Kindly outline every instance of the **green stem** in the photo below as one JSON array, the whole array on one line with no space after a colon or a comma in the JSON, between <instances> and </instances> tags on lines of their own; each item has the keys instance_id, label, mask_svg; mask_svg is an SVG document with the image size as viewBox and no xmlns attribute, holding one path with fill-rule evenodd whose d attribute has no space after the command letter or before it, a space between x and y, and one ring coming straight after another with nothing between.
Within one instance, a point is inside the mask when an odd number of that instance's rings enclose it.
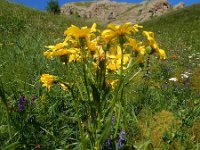
<instances>
[{"instance_id":1,"label":"green stem","mask_svg":"<svg viewBox=\"0 0 200 150\"><path fill-rule=\"evenodd\" d=\"M85 150L86 146L85 148L85 143L83 131L81 125L81 121L77 111L79 110L76 110L76 117L78 121L78 124L81 138L81 146L83 150Z\"/></svg>"},{"instance_id":2,"label":"green stem","mask_svg":"<svg viewBox=\"0 0 200 150\"><path fill-rule=\"evenodd\" d=\"M116 138L118 131L120 119L121 110L121 106L120 104L118 111L117 120L116 121L116 125L115 129L114 138Z\"/></svg>"},{"instance_id":3,"label":"green stem","mask_svg":"<svg viewBox=\"0 0 200 150\"><path fill-rule=\"evenodd\" d=\"M89 101L91 101L90 96L89 90L88 87L87 75L86 68L86 63L87 65L86 59L86 55L84 43L83 43L81 47L82 63L83 73L84 83L86 90L86 91ZM81 42L83 42L82 40Z\"/></svg>"},{"instance_id":4,"label":"green stem","mask_svg":"<svg viewBox=\"0 0 200 150\"><path fill-rule=\"evenodd\" d=\"M74 104L76 113L75 117L76 116L78 123L79 130L81 139L81 144L82 150L85 150L86 149L85 142L84 134L82 128L81 124L81 120L79 116L79 113L77 103L75 101L75 97L73 92L72 90L72 95L74 100Z\"/></svg>"}]
</instances>

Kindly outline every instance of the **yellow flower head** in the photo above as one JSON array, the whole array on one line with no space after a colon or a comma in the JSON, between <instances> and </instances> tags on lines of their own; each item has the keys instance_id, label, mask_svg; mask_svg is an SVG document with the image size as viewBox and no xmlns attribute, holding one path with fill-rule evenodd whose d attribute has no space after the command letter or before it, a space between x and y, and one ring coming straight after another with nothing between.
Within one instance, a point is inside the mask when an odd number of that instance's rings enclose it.
<instances>
[{"instance_id":1,"label":"yellow flower head","mask_svg":"<svg viewBox=\"0 0 200 150\"><path fill-rule=\"evenodd\" d=\"M110 24L106 27L109 29L104 30L102 33L102 37L106 43L110 42L113 38L121 37L131 35L131 33L135 33L138 32L138 28L142 28L142 26L134 25L135 26L131 25L131 23L129 22L121 25Z\"/></svg>"},{"instance_id":2,"label":"yellow flower head","mask_svg":"<svg viewBox=\"0 0 200 150\"><path fill-rule=\"evenodd\" d=\"M139 33L139 28L143 28L143 26L138 26L140 25L136 24L133 26L133 32L137 33L138 31Z\"/></svg>"},{"instance_id":3,"label":"yellow flower head","mask_svg":"<svg viewBox=\"0 0 200 150\"><path fill-rule=\"evenodd\" d=\"M53 45L47 46L45 47L49 49L47 51L43 53L45 57L46 56L47 58L51 58L53 56L62 56L67 54L67 51L66 46L68 46L68 43L64 42L63 43L59 43L55 45Z\"/></svg>"},{"instance_id":4,"label":"yellow flower head","mask_svg":"<svg viewBox=\"0 0 200 150\"><path fill-rule=\"evenodd\" d=\"M96 23L94 23L91 28L89 28L86 26L87 27L82 27L80 28L76 26L73 25L67 29L64 33L66 36L70 36L77 40L84 38L87 39L91 37L92 35L92 33L96 32Z\"/></svg>"},{"instance_id":5,"label":"yellow flower head","mask_svg":"<svg viewBox=\"0 0 200 150\"><path fill-rule=\"evenodd\" d=\"M159 48L154 38L154 33L153 32L143 31L143 35L147 38L148 41L150 46L151 46L154 51L158 52L159 50Z\"/></svg>"},{"instance_id":6,"label":"yellow flower head","mask_svg":"<svg viewBox=\"0 0 200 150\"><path fill-rule=\"evenodd\" d=\"M42 86L48 88L46 89L50 90L50 86L51 87L55 80L55 76L47 74L42 74L40 78L40 79L43 84Z\"/></svg>"},{"instance_id":7,"label":"yellow flower head","mask_svg":"<svg viewBox=\"0 0 200 150\"><path fill-rule=\"evenodd\" d=\"M55 45L44 46L47 48L52 51L56 51L57 50L62 49L67 46L68 46L68 43L64 42L63 43L59 43Z\"/></svg>"},{"instance_id":8,"label":"yellow flower head","mask_svg":"<svg viewBox=\"0 0 200 150\"><path fill-rule=\"evenodd\" d=\"M68 48L62 48L64 49L60 49L53 51L47 51L43 53L45 57L46 56L48 58L50 58L56 56L63 56L73 54L79 53L80 50L76 48L72 48L66 49Z\"/></svg>"},{"instance_id":9,"label":"yellow flower head","mask_svg":"<svg viewBox=\"0 0 200 150\"><path fill-rule=\"evenodd\" d=\"M143 43L141 42L139 42L134 39L131 39L130 37L129 41L129 45L132 46L132 47L135 52L140 54L143 55L145 54L145 46L141 44Z\"/></svg>"},{"instance_id":10,"label":"yellow flower head","mask_svg":"<svg viewBox=\"0 0 200 150\"><path fill-rule=\"evenodd\" d=\"M95 60L99 62L100 61L105 60L105 53L103 49L101 49L103 48L99 46L99 48L98 46L93 57Z\"/></svg>"},{"instance_id":11,"label":"yellow flower head","mask_svg":"<svg viewBox=\"0 0 200 150\"><path fill-rule=\"evenodd\" d=\"M163 49L159 49L159 55L161 60L165 60L167 58L166 55L165 51Z\"/></svg>"},{"instance_id":12,"label":"yellow flower head","mask_svg":"<svg viewBox=\"0 0 200 150\"><path fill-rule=\"evenodd\" d=\"M123 69L127 69L126 68L124 65L125 65L129 62L130 58L130 54L124 54L122 55L122 52L120 47L118 46L117 45L115 53L108 53L107 56L107 60L108 58L107 63L107 69L116 73L121 67L122 56L123 56L123 62L122 62L123 64Z\"/></svg>"},{"instance_id":13,"label":"yellow flower head","mask_svg":"<svg viewBox=\"0 0 200 150\"><path fill-rule=\"evenodd\" d=\"M140 28L143 26L134 25L133 27L130 22L120 25L109 24L108 27L107 25L108 29L111 29L109 30L113 31L114 36L122 36L129 35L133 32L138 32L138 28Z\"/></svg>"},{"instance_id":14,"label":"yellow flower head","mask_svg":"<svg viewBox=\"0 0 200 150\"><path fill-rule=\"evenodd\" d=\"M114 90L117 84L118 80L106 80L107 85L113 89Z\"/></svg>"},{"instance_id":15,"label":"yellow flower head","mask_svg":"<svg viewBox=\"0 0 200 150\"><path fill-rule=\"evenodd\" d=\"M166 55L164 50L159 48L154 38L154 33L152 32L143 31L143 35L146 36L149 43L149 44L153 50L154 51L159 54L161 60L162 59L166 59Z\"/></svg>"}]
</instances>

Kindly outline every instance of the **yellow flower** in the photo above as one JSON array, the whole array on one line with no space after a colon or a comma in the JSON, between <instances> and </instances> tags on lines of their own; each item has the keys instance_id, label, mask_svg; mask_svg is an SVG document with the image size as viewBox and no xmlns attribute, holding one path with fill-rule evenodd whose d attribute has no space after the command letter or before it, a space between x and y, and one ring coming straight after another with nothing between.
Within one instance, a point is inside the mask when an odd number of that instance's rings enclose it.
<instances>
[{"instance_id":1,"label":"yellow flower","mask_svg":"<svg viewBox=\"0 0 200 150\"><path fill-rule=\"evenodd\" d=\"M93 32L96 32L96 23L94 23L91 28L89 28L86 26L87 27L82 27L80 28L76 26L73 25L67 29L64 33L66 36L70 36L77 40L84 38L87 39L91 37Z\"/></svg>"},{"instance_id":2,"label":"yellow flower","mask_svg":"<svg viewBox=\"0 0 200 150\"><path fill-rule=\"evenodd\" d=\"M68 43L64 42L63 43L59 43L55 45L53 45L47 46L45 47L49 49L45 52L44 53L44 57L45 55L48 59L49 58L53 56L62 56L67 54L68 53L66 47L67 45L68 47Z\"/></svg>"},{"instance_id":3,"label":"yellow flower","mask_svg":"<svg viewBox=\"0 0 200 150\"><path fill-rule=\"evenodd\" d=\"M108 58L107 63L107 69L114 72L118 72L118 71L121 67L122 53L121 49L118 45L116 48L115 54L114 52L110 54L109 52L107 55L107 60ZM123 69L127 69L126 68L124 65L125 65L129 62L130 58L130 54L123 54L123 65Z\"/></svg>"},{"instance_id":4,"label":"yellow flower","mask_svg":"<svg viewBox=\"0 0 200 150\"><path fill-rule=\"evenodd\" d=\"M134 25L133 27L129 21L128 23L127 23L120 25L109 24L107 27L112 31L113 31L114 36L122 36L129 35L133 32L138 32L138 28L140 28L143 26Z\"/></svg>"},{"instance_id":5,"label":"yellow flower","mask_svg":"<svg viewBox=\"0 0 200 150\"><path fill-rule=\"evenodd\" d=\"M167 58L166 55L165 51L163 49L159 49L159 55L161 60L165 60Z\"/></svg>"},{"instance_id":6,"label":"yellow flower","mask_svg":"<svg viewBox=\"0 0 200 150\"><path fill-rule=\"evenodd\" d=\"M110 43L114 36L113 33L113 31L107 29L103 31L102 30L101 36L101 40L107 44Z\"/></svg>"},{"instance_id":7,"label":"yellow flower","mask_svg":"<svg viewBox=\"0 0 200 150\"><path fill-rule=\"evenodd\" d=\"M133 32L136 32L134 33L139 32L139 28L143 28L143 26L138 26L140 25L136 24L133 26Z\"/></svg>"},{"instance_id":8,"label":"yellow flower","mask_svg":"<svg viewBox=\"0 0 200 150\"><path fill-rule=\"evenodd\" d=\"M153 50L153 52L155 52L159 54L161 60L162 59L166 59L166 55L164 50L159 48L154 38L154 33L152 32L143 31L143 35L146 36L149 43L149 44Z\"/></svg>"},{"instance_id":9,"label":"yellow flower","mask_svg":"<svg viewBox=\"0 0 200 150\"><path fill-rule=\"evenodd\" d=\"M87 44L88 50L93 51L95 51L97 48L97 41L93 40L94 41L87 41Z\"/></svg>"},{"instance_id":10,"label":"yellow flower","mask_svg":"<svg viewBox=\"0 0 200 150\"><path fill-rule=\"evenodd\" d=\"M109 86L113 89L115 89L115 88L117 84L118 80L107 80L106 82L108 86Z\"/></svg>"},{"instance_id":11,"label":"yellow flower","mask_svg":"<svg viewBox=\"0 0 200 150\"><path fill-rule=\"evenodd\" d=\"M138 32L138 28L142 28L142 26L134 25L135 26L131 25L131 23L129 22L121 25L110 24L106 27L109 29L104 30L102 33L102 37L106 43L110 42L113 38L121 37L131 35L131 33L135 33Z\"/></svg>"},{"instance_id":12,"label":"yellow flower","mask_svg":"<svg viewBox=\"0 0 200 150\"><path fill-rule=\"evenodd\" d=\"M48 51L44 52L44 56L47 56L45 57L50 58L56 56L65 56L66 55L79 53L80 50L76 48L68 48L70 49L65 48L64 49L60 49L53 51Z\"/></svg>"},{"instance_id":13,"label":"yellow flower","mask_svg":"<svg viewBox=\"0 0 200 150\"><path fill-rule=\"evenodd\" d=\"M95 60L99 62L99 61L104 60L105 60L105 53L103 49L101 49L103 48L99 46L99 48L98 46L93 57Z\"/></svg>"},{"instance_id":14,"label":"yellow flower","mask_svg":"<svg viewBox=\"0 0 200 150\"><path fill-rule=\"evenodd\" d=\"M134 39L131 39L130 37L129 41L129 45L132 46L132 47L136 53L138 53L142 55L146 54L145 53L145 46L141 44L143 43L141 42L139 42Z\"/></svg>"},{"instance_id":15,"label":"yellow flower","mask_svg":"<svg viewBox=\"0 0 200 150\"><path fill-rule=\"evenodd\" d=\"M73 62L71 61L76 62L80 62L81 61L81 57L80 54L78 54L74 53L76 54L71 54L70 53L68 62Z\"/></svg>"},{"instance_id":16,"label":"yellow flower","mask_svg":"<svg viewBox=\"0 0 200 150\"><path fill-rule=\"evenodd\" d=\"M50 86L51 87L55 80L55 76L47 74L42 74L40 79L43 84L42 87L46 87L49 91L50 90Z\"/></svg>"},{"instance_id":17,"label":"yellow flower","mask_svg":"<svg viewBox=\"0 0 200 150\"><path fill-rule=\"evenodd\" d=\"M154 38L154 33L153 32L143 31L143 35L146 36L146 37L148 41L150 46L152 47L153 51L154 51L158 52L159 50L159 48Z\"/></svg>"},{"instance_id":18,"label":"yellow flower","mask_svg":"<svg viewBox=\"0 0 200 150\"><path fill-rule=\"evenodd\" d=\"M65 42L59 43L55 45L44 46L47 48L52 51L56 51L57 50L62 49L67 46L68 46L68 43Z\"/></svg>"}]
</instances>

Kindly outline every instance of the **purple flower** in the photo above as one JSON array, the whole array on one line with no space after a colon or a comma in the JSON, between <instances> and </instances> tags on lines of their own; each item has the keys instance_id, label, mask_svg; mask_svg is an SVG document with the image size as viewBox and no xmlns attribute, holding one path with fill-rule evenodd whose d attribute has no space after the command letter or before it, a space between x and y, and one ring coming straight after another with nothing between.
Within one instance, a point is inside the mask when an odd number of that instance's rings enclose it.
<instances>
[{"instance_id":1,"label":"purple flower","mask_svg":"<svg viewBox=\"0 0 200 150\"><path fill-rule=\"evenodd\" d=\"M25 98L25 96L21 96L19 100L18 107L19 107L19 111L22 112L24 111L25 107L25 105L27 101Z\"/></svg>"},{"instance_id":2,"label":"purple flower","mask_svg":"<svg viewBox=\"0 0 200 150\"><path fill-rule=\"evenodd\" d=\"M122 147L124 142L125 142L125 138L123 137L126 133L123 131L121 131L119 137L118 144L118 148L121 148Z\"/></svg>"},{"instance_id":3,"label":"purple flower","mask_svg":"<svg viewBox=\"0 0 200 150\"><path fill-rule=\"evenodd\" d=\"M108 150L112 149L111 142L110 138L108 139L107 139L106 143L107 149L110 149Z\"/></svg>"},{"instance_id":4,"label":"purple flower","mask_svg":"<svg viewBox=\"0 0 200 150\"><path fill-rule=\"evenodd\" d=\"M112 119L112 124L116 123L115 122L115 116L113 114Z\"/></svg>"}]
</instances>

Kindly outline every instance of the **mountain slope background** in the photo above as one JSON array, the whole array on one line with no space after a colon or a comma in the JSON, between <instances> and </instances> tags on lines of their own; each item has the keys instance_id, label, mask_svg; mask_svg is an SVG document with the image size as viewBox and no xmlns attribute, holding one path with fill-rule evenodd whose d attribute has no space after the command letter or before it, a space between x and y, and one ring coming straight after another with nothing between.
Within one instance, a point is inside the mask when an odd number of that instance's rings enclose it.
<instances>
[{"instance_id":1,"label":"mountain slope background","mask_svg":"<svg viewBox=\"0 0 200 150\"><path fill-rule=\"evenodd\" d=\"M63 147L68 150L70 143L77 143L77 127L74 122L73 118L66 118L66 114L70 113L71 108L67 107L66 111L62 112L64 106L70 106L64 99L64 94L53 90L53 94L47 94L47 101L42 95L42 90L39 77L42 73L48 72L55 75L62 76L66 70L64 66L60 66L60 60L51 61L43 57L43 53L46 45L52 45L62 41L63 37L63 31L72 24L79 26L91 26L94 20L85 21L84 18L77 17L77 15L67 16L62 15L58 16L53 16L45 12L41 12L1 0L0 3L0 94L0 149L11 149L15 147L23 149L32 148L53 149ZM150 75L153 78L148 81L149 88L147 92L141 96L136 91L135 85L131 85L128 94L130 101L130 110L135 110L138 121L130 125L129 133L127 138L135 140L137 144L147 139L152 140L154 147L161 148L165 144L172 149L198 149L200 138L200 122L199 118L200 114L200 51L200 31L199 27L200 21L200 4L196 4L179 10L170 12L159 17L153 17L151 20L141 23L146 31L153 31L160 47L166 51L168 58L164 65L165 68L159 67L152 59ZM18 113L18 103L20 95L25 95L30 99L35 95L37 108L32 112L25 114ZM5 95L8 110L10 114L10 119L12 138L8 138L6 110L2 100L2 95ZM160 84L166 85L170 77L175 77L179 79L180 83L175 82L171 85L174 89L167 89L161 88ZM161 132L160 130L165 129L167 122L171 122L169 118L177 119L176 126ZM186 82L180 76L186 72L190 72L190 80ZM101 29L107 25L103 22L99 22L97 27ZM166 79L161 78L162 74L166 75ZM137 97L137 93L139 98L136 100L132 97ZM146 88L138 87L141 91ZM160 111L164 109L172 112ZM138 80L138 86L142 85ZM163 135L153 133L163 133ZM149 137L147 133L152 133ZM186 86L189 81L189 86Z\"/></svg>"},{"instance_id":2,"label":"mountain slope background","mask_svg":"<svg viewBox=\"0 0 200 150\"><path fill-rule=\"evenodd\" d=\"M160 16L170 11L179 9L184 7L184 3L180 2L180 3L173 7L167 0L152 0L144 1L140 3L135 3L117 2L109 0L98 0L100 1L92 2L75 2L67 3L62 6L61 7L61 13L66 15L70 15L75 14L80 17L88 19L92 18L98 20L106 22L121 23L127 22L138 23L152 18L153 17Z\"/></svg>"}]
</instances>

